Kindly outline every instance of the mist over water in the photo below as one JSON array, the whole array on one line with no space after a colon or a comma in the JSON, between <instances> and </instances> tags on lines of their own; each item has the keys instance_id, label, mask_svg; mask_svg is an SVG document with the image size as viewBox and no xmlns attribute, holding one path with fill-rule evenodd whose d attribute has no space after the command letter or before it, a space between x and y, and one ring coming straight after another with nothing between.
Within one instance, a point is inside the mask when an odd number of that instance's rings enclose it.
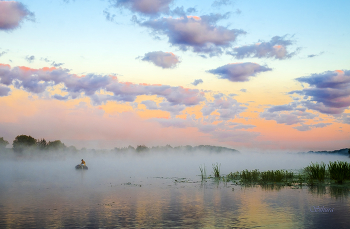
<instances>
[{"instance_id":1,"label":"mist over water","mask_svg":"<svg viewBox=\"0 0 350 229\"><path fill-rule=\"evenodd\" d=\"M151 151L138 153L136 152L86 152L70 153L64 152L42 152L32 152L29 157L24 154L1 156L1 165L0 170L4 170L4 174L9 172L16 173L25 172L23 179L30 179L30 177L36 177L41 175L47 177L51 174L55 176L59 174L62 182L71 177L71 173L74 173L74 166L80 163L81 159L85 160L89 169L89 176L93 176L94 179L101 179L105 178L118 179L137 177L143 178L148 177L181 177L195 179L200 173L199 166L205 166L208 175L212 173L212 164L219 163L222 175L237 171L259 169L260 171L281 169L294 170L302 169L307 166L312 162L325 162L341 160L350 162L350 158L342 155L320 154L303 154L279 152L270 153L238 152L222 152L218 153L202 151L188 152L184 151L162 152L153 152Z\"/></svg>"},{"instance_id":2,"label":"mist over water","mask_svg":"<svg viewBox=\"0 0 350 229\"><path fill-rule=\"evenodd\" d=\"M327 193L322 196L314 195L306 189L295 190L283 189L279 191L267 192L258 188L243 189L239 186L226 185L209 181L203 184L201 180L199 166L205 166L207 175L213 174L212 164L220 164L221 175L232 172L257 169L261 171L281 169L299 170L314 162L345 161L350 162L350 158L342 155L283 153L225 152L217 153L201 151L189 152L184 151L158 152L151 151L138 153L124 152L80 152L75 153L59 152L33 152L29 154L0 154L0 226L13 227L83 226L88 227L103 226L119 227L123 226L128 228L146 226L170 227L192 226L196 227L241 225L242 228L251 226L254 218L266 219L258 222L256 226L266 226L277 220L277 225L284 225L302 227L317 225L320 219L316 218L304 219L305 215L310 214L309 207L315 205L329 205L338 210L337 217L331 215L340 221L340 226L348 222L339 211L350 211L350 204L347 198L336 200ZM75 170L75 165L79 164L82 158L86 161L89 170ZM251 210L256 207L267 209L257 211L255 216L249 216ZM273 216L277 211L285 221L279 221ZM294 201L301 201L299 205L288 206ZM249 214L244 219L243 214ZM252 206L253 202L259 206ZM243 216L237 218L237 214Z\"/></svg>"}]
</instances>

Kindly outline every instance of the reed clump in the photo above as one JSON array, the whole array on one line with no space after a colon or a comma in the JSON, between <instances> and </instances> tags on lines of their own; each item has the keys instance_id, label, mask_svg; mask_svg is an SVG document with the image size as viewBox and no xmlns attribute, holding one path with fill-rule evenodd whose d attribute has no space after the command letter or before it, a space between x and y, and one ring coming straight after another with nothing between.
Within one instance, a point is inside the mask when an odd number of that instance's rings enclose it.
<instances>
[{"instance_id":1,"label":"reed clump","mask_svg":"<svg viewBox=\"0 0 350 229\"><path fill-rule=\"evenodd\" d=\"M205 164L204 166L200 166L199 168L201 173L201 177L202 181L206 178L206 173Z\"/></svg>"},{"instance_id":2,"label":"reed clump","mask_svg":"<svg viewBox=\"0 0 350 229\"><path fill-rule=\"evenodd\" d=\"M255 182L259 181L260 173L257 169L251 171L245 170L244 170L240 173L240 177L242 182Z\"/></svg>"},{"instance_id":3,"label":"reed clump","mask_svg":"<svg viewBox=\"0 0 350 229\"><path fill-rule=\"evenodd\" d=\"M244 170L240 173L240 177L242 182L257 182L261 183L274 182L281 182L285 181L286 182L289 180L293 180L294 176L293 172L289 172L285 170L270 170L262 172L256 169L257 170L247 171L249 170Z\"/></svg>"},{"instance_id":4,"label":"reed clump","mask_svg":"<svg viewBox=\"0 0 350 229\"><path fill-rule=\"evenodd\" d=\"M321 164L315 163L311 163L311 165L307 166L304 170L306 173L309 181L312 182L314 181L312 180L317 180L321 182L323 182L325 178L326 172L326 165L322 162Z\"/></svg>"},{"instance_id":5,"label":"reed clump","mask_svg":"<svg viewBox=\"0 0 350 229\"><path fill-rule=\"evenodd\" d=\"M233 172L229 173L226 177L227 182L228 181L233 180L238 180L240 177L240 173L239 172L231 173Z\"/></svg>"},{"instance_id":6,"label":"reed clump","mask_svg":"<svg viewBox=\"0 0 350 229\"><path fill-rule=\"evenodd\" d=\"M334 161L336 162L329 162L328 167L328 168L330 179L335 180L337 183L342 184L344 180L350 180L350 163L346 162L338 161Z\"/></svg>"},{"instance_id":7,"label":"reed clump","mask_svg":"<svg viewBox=\"0 0 350 229\"><path fill-rule=\"evenodd\" d=\"M221 163L220 166L217 162L216 164L212 164L213 168L214 176L216 178L220 178L220 169Z\"/></svg>"},{"instance_id":8,"label":"reed clump","mask_svg":"<svg viewBox=\"0 0 350 229\"><path fill-rule=\"evenodd\" d=\"M342 184L341 185L350 189L350 162L337 161L335 162L329 162L328 166L324 162L318 163L312 163L303 169L301 169L294 174L293 172L285 170L269 170L261 172L257 169L253 170L244 170L240 172L230 173L225 176L221 177L220 170L220 163L212 164L213 168L214 178L219 178L220 179L225 182L232 181L233 183L245 185L253 185L257 184L262 185L273 185L302 186L306 184L311 187L315 186L336 185ZM207 179L205 172L205 167L200 166L202 180ZM207 178L213 178L210 176ZM335 185L332 181L335 181Z\"/></svg>"},{"instance_id":9,"label":"reed clump","mask_svg":"<svg viewBox=\"0 0 350 229\"><path fill-rule=\"evenodd\" d=\"M273 171L267 170L269 171L263 172L261 174L261 180L264 182L272 181L275 182L282 182L285 177L285 175L284 171L278 170Z\"/></svg>"}]
</instances>

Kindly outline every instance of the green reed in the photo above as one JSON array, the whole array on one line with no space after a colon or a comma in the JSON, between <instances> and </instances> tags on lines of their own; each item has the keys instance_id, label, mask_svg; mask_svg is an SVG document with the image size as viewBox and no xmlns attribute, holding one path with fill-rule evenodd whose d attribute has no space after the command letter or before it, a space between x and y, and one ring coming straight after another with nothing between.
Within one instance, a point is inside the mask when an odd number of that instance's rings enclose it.
<instances>
[{"instance_id":1,"label":"green reed","mask_svg":"<svg viewBox=\"0 0 350 229\"><path fill-rule=\"evenodd\" d=\"M215 178L220 178L220 169L221 163L220 166L217 162L216 164L212 164L214 175Z\"/></svg>"},{"instance_id":2,"label":"green reed","mask_svg":"<svg viewBox=\"0 0 350 229\"><path fill-rule=\"evenodd\" d=\"M283 182L281 181L285 178L285 174L284 171L278 170L272 171L274 170L269 170L265 172L261 172L261 180L264 182L270 182L268 181L277 182Z\"/></svg>"},{"instance_id":3,"label":"green reed","mask_svg":"<svg viewBox=\"0 0 350 229\"><path fill-rule=\"evenodd\" d=\"M303 170L306 172L309 182L309 183L313 183L313 180L317 180L323 182L325 178L326 172L326 165L322 162L321 164L315 163L316 164L312 163L308 166Z\"/></svg>"},{"instance_id":4,"label":"green reed","mask_svg":"<svg viewBox=\"0 0 350 229\"><path fill-rule=\"evenodd\" d=\"M338 161L334 161L336 162L329 162L328 167L330 178L331 179L335 180L337 183L342 184L344 180L349 180L350 178L350 163L346 162Z\"/></svg>"},{"instance_id":5,"label":"green reed","mask_svg":"<svg viewBox=\"0 0 350 229\"><path fill-rule=\"evenodd\" d=\"M255 170L249 171L248 170L244 170L240 173L241 181L246 182L255 182L259 181L260 173L256 168Z\"/></svg>"},{"instance_id":6,"label":"green reed","mask_svg":"<svg viewBox=\"0 0 350 229\"><path fill-rule=\"evenodd\" d=\"M203 181L206 177L206 173L205 164L202 168L202 166L199 167L201 173L201 177Z\"/></svg>"},{"instance_id":7,"label":"green reed","mask_svg":"<svg viewBox=\"0 0 350 229\"><path fill-rule=\"evenodd\" d=\"M226 180L230 181L231 180L238 180L240 176L240 173L239 172L231 173L233 172L229 173L226 177Z\"/></svg>"}]
</instances>

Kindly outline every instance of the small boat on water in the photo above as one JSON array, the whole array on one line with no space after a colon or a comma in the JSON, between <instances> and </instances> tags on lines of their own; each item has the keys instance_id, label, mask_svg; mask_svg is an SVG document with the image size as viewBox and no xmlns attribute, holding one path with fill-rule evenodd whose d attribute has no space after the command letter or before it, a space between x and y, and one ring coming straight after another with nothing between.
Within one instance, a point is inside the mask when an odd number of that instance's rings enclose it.
<instances>
[{"instance_id":1,"label":"small boat on water","mask_svg":"<svg viewBox=\"0 0 350 229\"><path fill-rule=\"evenodd\" d=\"M84 170L88 170L88 167L85 165L79 164L75 166L75 169L78 169L76 170L80 169Z\"/></svg>"}]
</instances>

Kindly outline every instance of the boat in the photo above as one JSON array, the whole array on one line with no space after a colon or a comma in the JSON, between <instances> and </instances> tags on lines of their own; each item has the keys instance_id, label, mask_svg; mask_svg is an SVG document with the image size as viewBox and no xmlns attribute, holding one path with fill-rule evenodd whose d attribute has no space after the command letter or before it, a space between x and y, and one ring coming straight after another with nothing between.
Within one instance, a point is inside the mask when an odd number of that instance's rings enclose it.
<instances>
[{"instance_id":1,"label":"boat","mask_svg":"<svg viewBox=\"0 0 350 229\"><path fill-rule=\"evenodd\" d=\"M88 170L88 167L85 165L79 164L75 166L75 169L78 169L76 170L80 169L84 170Z\"/></svg>"}]
</instances>

